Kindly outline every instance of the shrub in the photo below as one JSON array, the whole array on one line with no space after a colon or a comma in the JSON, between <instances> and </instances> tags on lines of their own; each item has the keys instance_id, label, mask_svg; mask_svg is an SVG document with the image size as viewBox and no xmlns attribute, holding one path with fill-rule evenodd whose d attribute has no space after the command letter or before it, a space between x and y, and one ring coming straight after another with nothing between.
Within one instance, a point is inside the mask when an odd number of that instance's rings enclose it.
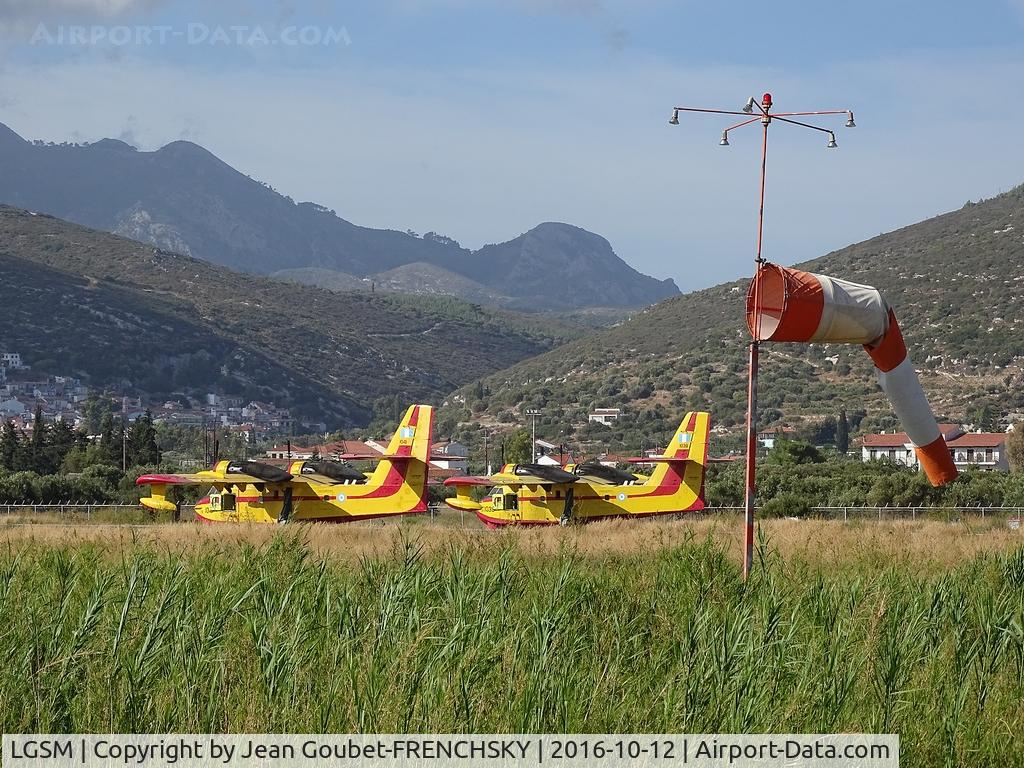
<instances>
[{"instance_id":1,"label":"shrub","mask_svg":"<svg viewBox=\"0 0 1024 768\"><path fill-rule=\"evenodd\" d=\"M802 518L809 517L812 512L812 507L805 496L789 492L777 495L761 506L761 516L766 517L797 517Z\"/></svg>"}]
</instances>

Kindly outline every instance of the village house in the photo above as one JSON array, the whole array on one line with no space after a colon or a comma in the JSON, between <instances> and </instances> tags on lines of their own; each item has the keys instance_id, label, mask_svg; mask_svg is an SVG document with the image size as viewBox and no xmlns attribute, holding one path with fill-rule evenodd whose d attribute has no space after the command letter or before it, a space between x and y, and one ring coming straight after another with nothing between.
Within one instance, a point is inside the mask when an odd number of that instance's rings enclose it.
<instances>
[{"instance_id":1,"label":"village house","mask_svg":"<svg viewBox=\"0 0 1024 768\"><path fill-rule=\"evenodd\" d=\"M765 449L770 450L775 447L776 442L783 440L791 440L795 438L797 429L787 426L769 428L759 432L757 438L760 443Z\"/></svg>"},{"instance_id":2,"label":"village house","mask_svg":"<svg viewBox=\"0 0 1024 768\"><path fill-rule=\"evenodd\" d=\"M16 370L21 370L27 367L23 363L20 353L14 352L0 352L0 367Z\"/></svg>"},{"instance_id":3,"label":"village house","mask_svg":"<svg viewBox=\"0 0 1024 768\"><path fill-rule=\"evenodd\" d=\"M940 432L958 469L974 468L1001 471L1009 471L1009 465L1006 450L1007 433L964 432L960 425L950 424L939 424ZM919 466L917 455L905 432L865 435L862 444L862 462L885 458L915 469Z\"/></svg>"},{"instance_id":4,"label":"village house","mask_svg":"<svg viewBox=\"0 0 1024 768\"><path fill-rule=\"evenodd\" d=\"M539 464L555 466L561 466L565 463L566 455L565 446L560 446L541 439L536 439L534 446L534 461Z\"/></svg>"},{"instance_id":5,"label":"village house","mask_svg":"<svg viewBox=\"0 0 1024 768\"><path fill-rule=\"evenodd\" d=\"M456 470L463 473L468 472L468 446L453 440L435 442L432 447L431 465L439 469L450 470Z\"/></svg>"},{"instance_id":6,"label":"village house","mask_svg":"<svg viewBox=\"0 0 1024 768\"><path fill-rule=\"evenodd\" d=\"M597 408L588 415L588 423L599 423L605 426L611 426L621 415L621 409L615 408Z\"/></svg>"}]
</instances>

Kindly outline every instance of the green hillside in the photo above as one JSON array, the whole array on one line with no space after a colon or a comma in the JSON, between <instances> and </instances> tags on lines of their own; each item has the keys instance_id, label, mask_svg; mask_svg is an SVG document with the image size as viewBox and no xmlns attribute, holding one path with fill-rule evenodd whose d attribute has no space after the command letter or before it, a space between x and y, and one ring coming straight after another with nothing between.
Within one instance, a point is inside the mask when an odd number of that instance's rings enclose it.
<instances>
[{"instance_id":1,"label":"green hillside","mask_svg":"<svg viewBox=\"0 0 1024 768\"><path fill-rule=\"evenodd\" d=\"M180 392L196 395L214 389L269 400L340 426L364 425L371 419L374 404L436 399L463 384L542 351L584 332L574 327L481 308L456 299L394 296L357 292L343 294L251 276L46 216L0 206L0 304L0 346L20 352L37 372L78 376L93 386L146 392L158 398Z\"/></svg>"},{"instance_id":2,"label":"green hillside","mask_svg":"<svg viewBox=\"0 0 1024 768\"><path fill-rule=\"evenodd\" d=\"M528 407L545 410L537 431L544 436L594 437L604 442L624 441L635 448L640 435L671 431L684 411L693 408L710 409L717 424L738 430L745 414L746 346L749 338L742 320L747 281L737 281L664 301L620 326L571 343L460 390L447 401L446 417L472 424L526 423L521 413ZM1010 192L828 254L800 267L878 287L897 312L914 360L937 413L956 421L1000 421L1024 409L1024 186ZM765 345L760 389L763 423L805 424L845 408L849 413L867 412L862 428L891 428L897 425L885 398L875 384L868 358L858 346L777 344ZM586 426L586 412L593 407L622 407L627 413L611 431ZM722 435L719 445L736 444Z\"/></svg>"}]
</instances>

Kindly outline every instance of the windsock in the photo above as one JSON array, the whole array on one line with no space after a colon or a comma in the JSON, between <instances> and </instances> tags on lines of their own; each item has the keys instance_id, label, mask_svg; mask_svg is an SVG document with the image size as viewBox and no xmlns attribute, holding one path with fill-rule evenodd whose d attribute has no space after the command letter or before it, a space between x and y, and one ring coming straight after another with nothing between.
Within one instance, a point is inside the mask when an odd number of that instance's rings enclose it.
<instances>
[{"instance_id":1,"label":"windsock","mask_svg":"<svg viewBox=\"0 0 1024 768\"><path fill-rule=\"evenodd\" d=\"M879 384L887 395L915 450L920 464L934 487L945 485L957 476L957 471L908 354L895 314L876 288L767 263L751 282L747 298L747 325L754 337L763 341L797 342L861 343L877 367ZM761 310L755 318L755 300Z\"/></svg>"}]
</instances>

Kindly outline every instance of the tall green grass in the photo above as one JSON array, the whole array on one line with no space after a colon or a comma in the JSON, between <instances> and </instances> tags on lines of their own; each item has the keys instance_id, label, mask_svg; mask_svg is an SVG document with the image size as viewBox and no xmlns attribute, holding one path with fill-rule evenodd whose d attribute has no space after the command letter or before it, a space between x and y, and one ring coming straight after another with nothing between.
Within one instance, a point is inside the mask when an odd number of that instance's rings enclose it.
<instances>
[{"instance_id":1,"label":"tall green grass","mask_svg":"<svg viewBox=\"0 0 1024 768\"><path fill-rule=\"evenodd\" d=\"M698 541L643 557L526 556L495 544L492 551L454 549L426 557L414 541L405 541L391 556L352 563L318 559L298 539L281 537L267 547L170 553L142 544L122 555L84 545L69 551L32 543L7 552L0 563L0 728L6 732L89 732L359 731L782 732L882 731L902 734L905 765L1018 765L1014 736L1024 723L1024 551L982 557L939 575L923 576L908 569L853 566L829 570L784 562L765 547L748 586L717 545Z\"/></svg>"}]
</instances>

